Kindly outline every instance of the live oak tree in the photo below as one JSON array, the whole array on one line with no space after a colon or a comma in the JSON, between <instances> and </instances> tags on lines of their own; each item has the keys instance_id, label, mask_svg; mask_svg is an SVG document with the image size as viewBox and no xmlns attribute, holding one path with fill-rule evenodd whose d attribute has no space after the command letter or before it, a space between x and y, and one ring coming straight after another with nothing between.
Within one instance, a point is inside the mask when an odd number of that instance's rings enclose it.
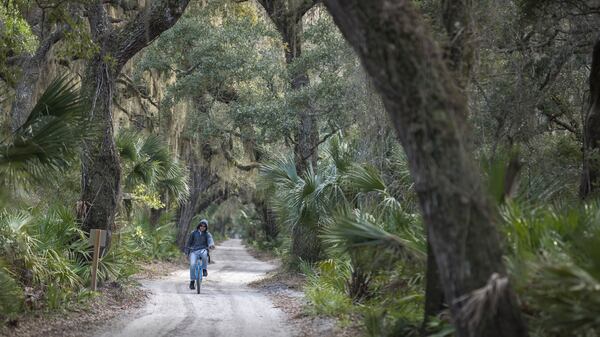
<instances>
[{"instance_id":1,"label":"live oak tree","mask_svg":"<svg viewBox=\"0 0 600 337\"><path fill-rule=\"evenodd\" d=\"M326 4L341 31L358 53L382 98L406 153L444 291L451 310L458 336L527 336L527 331L514 294L506 278L506 270L503 264L499 233L496 227L496 214L483 190L479 174L468 145L470 131L466 118L467 105L444 61L441 52L411 1L345 1L327 0ZM494 298L478 298L484 303L495 303L494 308L490 309L470 296L472 292L487 286L489 281L489 287L495 288ZM464 312L478 313L478 320Z\"/></svg>"},{"instance_id":2,"label":"live oak tree","mask_svg":"<svg viewBox=\"0 0 600 337\"><path fill-rule=\"evenodd\" d=\"M161 0L151 2L132 19L121 26L110 17L107 10L108 4L104 1L96 1L86 5L85 14L88 20L93 40L100 50L88 61L82 83L82 92L90 106L89 121L94 129L94 137L84 143L82 157L81 199L78 206L78 211L85 231L93 228L112 229L121 191L119 159L114 140L112 101L115 93L115 82L124 65L135 55L154 40L160 34L174 25L181 16L188 4L188 0Z\"/></svg>"}]
</instances>

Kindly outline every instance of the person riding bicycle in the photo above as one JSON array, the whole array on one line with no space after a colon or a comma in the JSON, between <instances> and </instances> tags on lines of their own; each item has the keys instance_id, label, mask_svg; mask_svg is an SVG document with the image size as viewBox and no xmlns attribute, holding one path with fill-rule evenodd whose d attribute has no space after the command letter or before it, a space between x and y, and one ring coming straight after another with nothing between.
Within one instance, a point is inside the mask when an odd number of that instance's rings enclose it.
<instances>
[{"instance_id":1,"label":"person riding bicycle","mask_svg":"<svg viewBox=\"0 0 600 337\"><path fill-rule=\"evenodd\" d=\"M203 276L206 277L207 275L208 249L215 249L213 237L208 230L208 222L206 219L202 219L195 230L190 235L187 243L185 252L188 257L189 255L190 267L190 289L195 289L195 279L196 281L195 268L196 262L198 258L202 259Z\"/></svg>"}]
</instances>

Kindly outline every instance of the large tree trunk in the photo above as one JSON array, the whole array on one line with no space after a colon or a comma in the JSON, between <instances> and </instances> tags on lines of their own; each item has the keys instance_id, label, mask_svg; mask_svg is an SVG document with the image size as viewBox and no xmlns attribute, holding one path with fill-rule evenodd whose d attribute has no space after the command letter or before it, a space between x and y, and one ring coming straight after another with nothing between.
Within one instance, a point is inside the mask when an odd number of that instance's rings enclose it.
<instances>
[{"instance_id":1,"label":"large tree trunk","mask_svg":"<svg viewBox=\"0 0 600 337\"><path fill-rule=\"evenodd\" d=\"M92 127L98 129L84 144L82 159L82 187L79 213L84 229L88 231L93 228L112 230L120 195L120 167L114 139L112 103L116 78L125 64L136 54L164 31L171 27L183 13L189 0L162 0L151 2L123 27L115 30L107 13L105 1L97 1L87 5L86 12L90 27L92 38L99 47L99 51L88 64L82 86L82 93L88 101L90 108L89 116Z\"/></svg>"},{"instance_id":2,"label":"large tree trunk","mask_svg":"<svg viewBox=\"0 0 600 337\"><path fill-rule=\"evenodd\" d=\"M410 0L375 0L371 1L349 0L326 0L326 4L341 31L357 52L380 94L407 155L424 219L446 297L450 305L458 337L528 336L514 293L506 281L499 234L495 226L496 215L483 189L478 168L468 150L467 140L470 134L466 119L467 103L447 68L441 52ZM490 280L497 287L495 309L481 313L482 320L476 321L464 313L466 304L471 310L473 302L463 299L474 291L485 286ZM495 276L502 275L501 282ZM480 301L494 299L484 298Z\"/></svg>"},{"instance_id":3,"label":"large tree trunk","mask_svg":"<svg viewBox=\"0 0 600 337\"><path fill-rule=\"evenodd\" d=\"M592 63L589 78L589 84L590 92L588 113L584 125L584 149L583 154L584 160L580 188L580 195L583 199L596 194L600 185L600 39L595 42L592 58Z\"/></svg>"},{"instance_id":4,"label":"large tree trunk","mask_svg":"<svg viewBox=\"0 0 600 337\"><path fill-rule=\"evenodd\" d=\"M84 143L82 158L82 187L80 215L83 230L88 231L92 229L99 229L114 230L114 222L121 191L121 171L118 154L114 140L114 134L112 108L112 100L114 91L115 79L114 71L103 60L104 55L100 54L94 57L87 66L82 88L83 96L87 98L91 107L89 120L92 127L93 137Z\"/></svg>"},{"instance_id":5,"label":"large tree trunk","mask_svg":"<svg viewBox=\"0 0 600 337\"><path fill-rule=\"evenodd\" d=\"M441 0L441 18L446 31L447 39L444 50L445 50L444 57L449 68L453 72L456 83L464 95L467 100L467 87L469 83L475 51L474 41L473 37L474 33L474 26L472 16L472 0ZM426 327L429 317L435 316L441 313L445 308L445 301L443 293L443 288L440 283L435 257L428 236L427 241L427 267L426 282L425 305L423 324L423 328Z\"/></svg>"}]
</instances>

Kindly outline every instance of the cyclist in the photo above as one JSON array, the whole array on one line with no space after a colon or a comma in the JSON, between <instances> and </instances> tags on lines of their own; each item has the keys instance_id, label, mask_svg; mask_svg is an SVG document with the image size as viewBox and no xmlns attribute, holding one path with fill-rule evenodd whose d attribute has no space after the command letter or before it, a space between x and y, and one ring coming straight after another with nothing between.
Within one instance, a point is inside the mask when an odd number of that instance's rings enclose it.
<instances>
[{"instance_id":1,"label":"cyclist","mask_svg":"<svg viewBox=\"0 0 600 337\"><path fill-rule=\"evenodd\" d=\"M196 278L195 273L195 266L198 258L202 259L203 276L206 277L207 275L208 249L215 249L213 237L208 231L208 222L206 219L202 219L195 230L191 233L186 246L186 255L189 256L190 266L190 289L195 289L195 282Z\"/></svg>"}]
</instances>

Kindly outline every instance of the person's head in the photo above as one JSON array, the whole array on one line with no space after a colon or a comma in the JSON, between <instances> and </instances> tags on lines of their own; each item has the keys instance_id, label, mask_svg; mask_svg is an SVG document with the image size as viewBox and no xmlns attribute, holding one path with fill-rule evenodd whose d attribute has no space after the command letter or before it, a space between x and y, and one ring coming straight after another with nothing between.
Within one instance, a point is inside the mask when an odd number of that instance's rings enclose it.
<instances>
[{"instance_id":1,"label":"person's head","mask_svg":"<svg viewBox=\"0 0 600 337\"><path fill-rule=\"evenodd\" d=\"M208 225L208 221L206 219L202 219L198 225L196 229L202 232L207 231Z\"/></svg>"}]
</instances>

